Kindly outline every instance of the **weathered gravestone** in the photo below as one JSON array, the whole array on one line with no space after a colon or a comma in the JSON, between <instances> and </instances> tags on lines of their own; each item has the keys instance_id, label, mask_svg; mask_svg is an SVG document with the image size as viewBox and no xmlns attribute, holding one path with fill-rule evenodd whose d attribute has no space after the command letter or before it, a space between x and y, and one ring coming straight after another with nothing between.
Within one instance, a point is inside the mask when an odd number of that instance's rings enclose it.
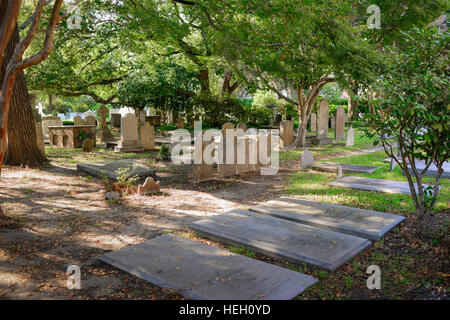
<instances>
[{"instance_id":1,"label":"weathered gravestone","mask_svg":"<svg viewBox=\"0 0 450 320\"><path fill-rule=\"evenodd\" d=\"M306 148L302 154L301 153L300 159L301 165L300 163L301 169L306 169L312 167L314 164L314 159L312 153L307 149Z\"/></svg>"},{"instance_id":2,"label":"weathered gravestone","mask_svg":"<svg viewBox=\"0 0 450 320\"><path fill-rule=\"evenodd\" d=\"M343 107L338 107L336 111L335 136L335 140L344 140L345 138L345 111Z\"/></svg>"},{"instance_id":3,"label":"weathered gravestone","mask_svg":"<svg viewBox=\"0 0 450 320\"><path fill-rule=\"evenodd\" d=\"M212 178L213 170L213 163L209 163L208 159L206 159L205 155L205 149L211 150L208 155L212 160L214 156L214 149L210 145L214 143L214 138L209 141L204 141L205 131L202 131L198 137L197 136L194 145L195 145L194 154L194 170L193 175L194 179L194 183L198 183L208 181Z\"/></svg>"},{"instance_id":4,"label":"weathered gravestone","mask_svg":"<svg viewBox=\"0 0 450 320\"><path fill-rule=\"evenodd\" d=\"M310 118L310 130L311 132L315 132L317 129L317 118L316 113L311 113Z\"/></svg>"},{"instance_id":5,"label":"weathered gravestone","mask_svg":"<svg viewBox=\"0 0 450 320\"><path fill-rule=\"evenodd\" d=\"M49 136L49 132L48 127L51 126L63 126L63 122L59 117L55 116L46 116L48 117L43 117L42 124L42 128L44 136L44 137L48 137Z\"/></svg>"},{"instance_id":6,"label":"weathered gravestone","mask_svg":"<svg viewBox=\"0 0 450 320\"><path fill-rule=\"evenodd\" d=\"M391 229L404 220L404 217L393 214L361 209L300 199L289 197L282 197L277 200L267 201L249 210L269 215L274 217L327 229L352 235L372 240L378 240Z\"/></svg>"},{"instance_id":7,"label":"weathered gravestone","mask_svg":"<svg viewBox=\"0 0 450 320\"><path fill-rule=\"evenodd\" d=\"M238 122L237 129L242 129L244 132L247 131L248 127L247 129L247 124L243 122L240 122L239 124Z\"/></svg>"},{"instance_id":8,"label":"weathered gravestone","mask_svg":"<svg viewBox=\"0 0 450 320\"><path fill-rule=\"evenodd\" d=\"M331 129L335 129L336 125L336 118L333 114L330 119L330 127Z\"/></svg>"},{"instance_id":9,"label":"weathered gravestone","mask_svg":"<svg viewBox=\"0 0 450 320\"><path fill-rule=\"evenodd\" d=\"M408 182L378 179L361 177L351 176L347 176L335 181L330 183L331 186L334 186L348 188L361 190L382 192L389 193L401 193L411 195L410 190ZM414 184L417 193L417 184ZM429 185L423 185L425 189Z\"/></svg>"},{"instance_id":10,"label":"weathered gravestone","mask_svg":"<svg viewBox=\"0 0 450 320\"><path fill-rule=\"evenodd\" d=\"M292 145L293 141L293 121L291 120L282 120L280 124L280 147L284 147Z\"/></svg>"},{"instance_id":11,"label":"weathered gravestone","mask_svg":"<svg viewBox=\"0 0 450 320\"><path fill-rule=\"evenodd\" d=\"M140 124L144 124L146 121L147 112L144 110L140 110L139 115L139 120Z\"/></svg>"},{"instance_id":12,"label":"weathered gravestone","mask_svg":"<svg viewBox=\"0 0 450 320\"><path fill-rule=\"evenodd\" d=\"M86 121L79 116L75 116L73 119L75 127L76 126L82 126L86 125Z\"/></svg>"},{"instance_id":13,"label":"weathered gravestone","mask_svg":"<svg viewBox=\"0 0 450 320\"><path fill-rule=\"evenodd\" d=\"M145 122L145 124L140 128L141 140L141 144L145 151L146 150L154 150L155 148L155 131L154 127L147 122Z\"/></svg>"},{"instance_id":14,"label":"weathered gravestone","mask_svg":"<svg viewBox=\"0 0 450 320\"><path fill-rule=\"evenodd\" d=\"M106 178L114 180L117 180L121 172L125 172L127 177L131 177L136 176L140 178L146 178L150 176L157 180L158 180L154 170L142 167L139 163L134 160L128 159L113 161L108 161L93 163L87 163L77 164L77 171L86 173L93 176L100 178Z\"/></svg>"},{"instance_id":15,"label":"weathered gravestone","mask_svg":"<svg viewBox=\"0 0 450 320\"><path fill-rule=\"evenodd\" d=\"M185 122L183 118L177 118L177 128L180 129L184 128L184 122Z\"/></svg>"},{"instance_id":16,"label":"weathered gravestone","mask_svg":"<svg viewBox=\"0 0 450 320\"><path fill-rule=\"evenodd\" d=\"M95 145L95 141L92 139L84 139L82 145L82 151L85 152L92 152L94 149Z\"/></svg>"},{"instance_id":17,"label":"weathered gravestone","mask_svg":"<svg viewBox=\"0 0 450 320\"><path fill-rule=\"evenodd\" d=\"M350 125L347 129L346 140L346 146L353 146L355 142L355 129L351 126Z\"/></svg>"},{"instance_id":18,"label":"weathered gravestone","mask_svg":"<svg viewBox=\"0 0 450 320\"><path fill-rule=\"evenodd\" d=\"M346 173L372 173L376 170L380 168L381 167L373 166L358 165L341 163L327 162L322 162L324 163L320 163L313 165L313 169L318 171L331 172L336 172L338 167L341 167L343 172Z\"/></svg>"},{"instance_id":19,"label":"weathered gravestone","mask_svg":"<svg viewBox=\"0 0 450 320\"><path fill-rule=\"evenodd\" d=\"M235 137L235 133L234 129L221 129L221 137L219 151L218 176L221 178L234 175L237 173L237 169L236 165L237 161L236 149L237 138Z\"/></svg>"},{"instance_id":20,"label":"weathered gravestone","mask_svg":"<svg viewBox=\"0 0 450 320\"><path fill-rule=\"evenodd\" d=\"M199 242L168 234L131 246L125 247L117 251L110 252L100 257L100 260L163 288L175 290L184 296L193 299L206 300L210 299L221 300L289 300L294 298L309 286L318 281L313 277L271 264L253 259L218 248L206 245Z\"/></svg>"},{"instance_id":21,"label":"weathered gravestone","mask_svg":"<svg viewBox=\"0 0 450 320\"><path fill-rule=\"evenodd\" d=\"M369 240L345 234L272 217L244 210L237 209L230 212L195 222L189 226L202 236L212 240L239 247L243 245L249 249L262 254L300 264L306 263L333 271L346 261L371 244Z\"/></svg>"},{"instance_id":22,"label":"weathered gravestone","mask_svg":"<svg viewBox=\"0 0 450 320\"><path fill-rule=\"evenodd\" d=\"M118 144L115 148L115 152L140 152L145 151L141 144L138 134L138 124L137 117L133 114L129 113L121 118L121 139Z\"/></svg>"},{"instance_id":23,"label":"weathered gravestone","mask_svg":"<svg viewBox=\"0 0 450 320\"><path fill-rule=\"evenodd\" d=\"M312 142L314 144L320 144L318 145L328 144L332 143L332 141L328 136L328 131L329 109L329 105L328 100L324 99L320 101L319 105L318 114L318 118L317 122L318 126L317 138L313 139Z\"/></svg>"},{"instance_id":24,"label":"weathered gravestone","mask_svg":"<svg viewBox=\"0 0 450 320\"><path fill-rule=\"evenodd\" d=\"M43 132L42 123L40 122L35 122L36 136L37 141L37 145L39 150L42 154L45 154L45 152L44 136Z\"/></svg>"},{"instance_id":25,"label":"weathered gravestone","mask_svg":"<svg viewBox=\"0 0 450 320\"><path fill-rule=\"evenodd\" d=\"M225 122L227 123L223 124L222 129L235 129L235 125L234 124L230 122Z\"/></svg>"},{"instance_id":26,"label":"weathered gravestone","mask_svg":"<svg viewBox=\"0 0 450 320\"><path fill-rule=\"evenodd\" d=\"M95 125L97 124L96 119L96 117L91 115L89 115L85 117L86 126L87 125Z\"/></svg>"},{"instance_id":27,"label":"weathered gravestone","mask_svg":"<svg viewBox=\"0 0 450 320\"><path fill-rule=\"evenodd\" d=\"M113 127L120 128L121 126L121 117L122 117L121 113L110 113L110 123Z\"/></svg>"},{"instance_id":28,"label":"weathered gravestone","mask_svg":"<svg viewBox=\"0 0 450 320\"><path fill-rule=\"evenodd\" d=\"M154 179L151 177L147 177L144 184L138 186L138 194L141 195L145 195L155 193L159 193L160 191L160 181L159 181L155 183Z\"/></svg>"}]
</instances>

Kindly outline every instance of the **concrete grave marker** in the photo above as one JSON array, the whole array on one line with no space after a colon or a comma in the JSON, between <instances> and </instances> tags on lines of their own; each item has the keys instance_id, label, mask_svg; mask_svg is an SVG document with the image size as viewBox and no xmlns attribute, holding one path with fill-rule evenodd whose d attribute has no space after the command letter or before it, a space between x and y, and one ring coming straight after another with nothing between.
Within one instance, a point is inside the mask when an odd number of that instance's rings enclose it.
<instances>
[{"instance_id":1,"label":"concrete grave marker","mask_svg":"<svg viewBox=\"0 0 450 320\"><path fill-rule=\"evenodd\" d=\"M159 193L160 191L160 181L159 181L155 183L154 179L151 177L147 177L144 184L138 186L138 194L141 195L145 195L155 193Z\"/></svg>"},{"instance_id":2,"label":"concrete grave marker","mask_svg":"<svg viewBox=\"0 0 450 320\"><path fill-rule=\"evenodd\" d=\"M238 122L237 129L242 129L244 132L247 131L247 124L243 122L240 122L239 124Z\"/></svg>"},{"instance_id":3,"label":"concrete grave marker","mask_svg":"<svg viewBox=\"0 0 450 320\"><path fill-rule=\"evenodd\" d=\"M372 240L378 240L391 229L404 220L404 217L392 214L343 206L300 199L289 197L282 197L277 200L268 201L251 208L250 210L275 217L330 230L344 233Z\"/></svg>"},{"instance_id":4,"label":"concrete grave marker","mask_svg":"<svg viewBox=\"0 0 450 320\"><path fill-rule=\"evenodd\" d=\"M347 129L346 140L346 146L353 146L355 142L355 129L353 127L349 126Z\"/></svg>"},{"instance_id":5,"label":"concrete grave marker","mask_svg":"<svg viewBox=\"0 0 450 320\"><path fill-rule=\"evenodd\" d=\"M146 123L140 128L141 140L142 147L146 150L154 150L155 148L155 130L153 126L148 122L144 122Z\"/></svg>"},{"instance_id":6,"label":"concrete grave marker","mask_svg":"<svg viewBox=\"0 0 450 320\"><path fill-rule=\"evenodd\" d=\"M301 153L300 160L301 164L301 169L306 169L312 167L314 164L314 159L312 153L307 149L306 148L302 154Z\"/></svg>"},{"instance_id":7,"label":"concrete grave marker","mask_svg":"<svg viewBox=\"0 0 450 320\"><path fill-rule=\"evenodd\" d=\"M288 300L294 298L309 286L318 281L313 277L240 255L218 248L209 246L192 240L168 234L131 246L125 247L117 251L111 252L101 256L100 260L163 288L175 290L184 296L192 299L207 300L211 299L218 300Z\"/></svg>"},{"instance_id":8,"label":"concrete grave marker","mask_svg":"<svg viewBox=\"0 0 450 320\"><path fill-rule=\"evenodd\" d=\"M380 168L380 167L373 166L357 165L340 163L326 162L322 162L324 163L319 163L314 165L313 168L314 170L328 172L336 172L338 167L341 167L343 173L372 173L376 170Z\"/></svg>"},{"instance_id":9,"label":"concrete grave marker","mask_svg":"<svg viewBox=\"0 0 450 320\"><path fill-rule=\"evenodd\" d=\"M121 126L121 117L122 117L121 113L110 113L110 123L113 127L120 128Z\"/></svg>"},{"instance_id":10,"label":"concrete grave marker","mask_svg":"<svg viewBox=\"0 0 450 320\"><path fill-rule=\"evenodd\" d=\"M318 118L317 122L318 126L317 138L312 141L315 144L323 145L324 144L328 144L332 143L331 139L329 139L328 135L328 131L329 109L329 105L328 100L324 99L320 101L319 105L318 114Z\"/></svg>"},{"instance_id":11,"label":"concrete grave marker","mask_svg":"<svg viewBox=\"0 0 450 320\"><path fill-rule=\"evenodd\" d=\"M85 152L92 152L94 149L95 145L95 141L92 139L84 139L82 145L82 151Z\"/></svg>"},{"instance_id":12,"label":"concrete grave marker","mask_svg":"<svg viewBox=\"0 0 450 320\"><path fill-rule=\"evenodd\" d=\"M256 252L295 263L306 263L330 270L334 270L372 243L368 240L353 236L281 219L244 210L237 209L230 212L198 221L190 225L199 234L212 240L239 247L243 245Z\"/></svg>"},{"instance_id":13,"label":"concrete grave marker","mask_svg":"<svg viewBox=\"0 0 450 320\"><path fill-rule=\"evenodd\" d=\"M86 125L86 121L79 116L75 116L73 119L75 127L76 126L81 126Z\"/></svg>"},{"instance_id":14,"label":"concrete grave marker","mask_svg":"<svg viewBox=\"0 0 450 320\"><path fill-rule=\"evenodd\" d=\"M121 117L121 139L118 144L115 148L115 152L140 152L145 151L141 144L138 134L138 124L137 117L133 114L129 113Z\"/></svg>"},{"instance_id":15,"label":"concrete grave marker","mask_svg":"<svg viewBox=\"0 0 450 320\"><path fill-rule=\"evenodd\" d=\"M86 125L97 125L96 118L95 116L89 115L85 117Z\"/></svg>"},{"instance_id":16,"label":"concrete grave marker","mask_svg":"<svg viewBox=\"0 0 450 320\"><path fill-rule=\"evenodd\" d=\"M236 150L237 150L236 146L237 140L233 129L222 129L221 132L221 141L220 139L221 147L219 150L219 155L218 172L219 178L230 176L237 174L237 169L236 165L237 157ZM227 143L230 145L234 146L228 150Z\"/></svg>"},{"instance_id":17,"label":"concrete grave marker","mask_svg":"<svg viewBox=\"0 0 450 320\"><path fill-rule=\"evenodd\" d=\"M87 163L77 164L77 171L86 173L96 177L101 178L105 177L113 180L117 180L118 174L118 169L128 169L127 177L137 176L140 178L146 178L150 176L157 180L157 177L154 170L146 168L139 166L139 163L133 160L127 159L122 160L112 161L107 162Z\"/></svg>"},{"instance_id":18,"label":"concrete grave marker","mask_svg":"<svg viewBox=\"0 0 450 320\"><path fill-rule=\"evenodd\" d=\"M339 141L341 140L345 140L345 111L343 107L338 107L336 111L335 134L335 139Z\"/></svg>"},{"instance_id":19,"label":"concrete grave marker","mask_svg":"<svg viewBox=\"0 0 450 320\"><path fill-rule=\"evenodd\" d=\"M310 118L310 131L315 132L317 129L317 117L316 113L311 113Z\"/></svg>"},{"instance_id":20,"label":"concrete grave marker","mask_svg":"<svg viewBox=\"0 0 450 320\"><path fill-rule=\"evenodd\" d=\"M44 135L43 132L42 123L40 122L35 122L36 133L37 145L39 150L42 154L46 154L45 153Z\"/></svg>"},{"instance_id":21,"label":"concrete grave marker","mask_svg":"<svg viewBox=\"0 0 450 320\"><path fill-rule=\"evenodd\" d=\"M331 186L343 187L347 188L363 190L369 191L373 191L389 193L401 193L411 195L408 182L388 180L369 178L352 176L348 176L330 183ZM417 190L417 184L415 184L416 192ZM428 187L428 185L424 185L424 188Z\"/></svg>"},{"instance_id":22,"label":"concrete grave marker","mask_svg":"<svg viewBox=\"0 0 450 320\"><path fill-rule=\"evenodd\" d=\"M194 170L193 174L194 178L194 183L198 183L211 180L213 172L213 164L208 164L205 160L204 155L204 151L210 144L214 143L214 138L209 141L204 141L205 131L202 131L200 135L196 139L195 143L194 156ZM210 156L213 156L212 151Z\"/></svg>"},{"instance_id":23,"label":"concrete grave marker","mask_svg":"<svg viewBox=\"0 0 450 320\"><path fill-rule=\"evenodd\" d=\"M280 147L284 147L292 145L294 141L293 140L293 121L291 120L282 120L280 124Z\"/></svg>"}]
</instances>

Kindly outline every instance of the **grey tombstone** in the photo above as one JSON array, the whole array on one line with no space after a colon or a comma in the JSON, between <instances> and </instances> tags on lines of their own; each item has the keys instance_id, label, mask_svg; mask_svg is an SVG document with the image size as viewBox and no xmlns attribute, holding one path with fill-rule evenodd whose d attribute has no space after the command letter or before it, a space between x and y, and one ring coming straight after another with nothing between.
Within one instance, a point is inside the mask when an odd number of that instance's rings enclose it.
<instances>
[{"instance_id":1,"label":"grey tombstone","mask_svg":"<svg viewBox=\"0 0 450 320\"><path fill-rule=\"evenodd\" d=\"M137 176L140 178L145 178L150 176L157 180L158 180L154 170L146 168L139 166L139 163L134 160L124 159L125 160L109 161L100 162L92 163L85 163L77 164L77 171L86 173L93 176L100 178L106 178L115 180L119 177L118 170L128 170L127 177Z\"/></svg>"},{"instance_id":2,"label":"grey tombstone","mask_svg":"<svg viewBox=\"0 0 450 320\"><path fill-rule=\"evenodd\" d=\"M341 168L344 173L372 173L376 170L380 168L381 167L371 166L360 165L348 164L340 163L326 162L322 162L324 163L319 163L314 165L313 168L314 170L328 172L336 172L338 167L342 167Z\"/></svg>"},{"instance_id":3,"label":"grey tombstone","mask_svg":"<svg viewBox=\"0 0 450 320\"><path fill-rule=\"evenodd\" d=\"M139 115L139 121L142 125L143 124L146 122L146 118L147 112L144 110L140 110Z\"/></svg>"},{"instance_id":4,"label":"grey tombstone","mask_svg":"<svg viewBox=\"0 0 450 320\"><path fill-rule=\"evenodd\" d=\"M110 113L110 122L113 127L120 128L121 124L121 117L122 117L121 113Z\"/></svg>"},{"instance_id":5,"label":"grey tombstone","mask_svg":"<svg viewBox=\"0 0 450 320\"><path fill-rule=\"evenodd\" d=\"M371 244L371 242L366 239L302 224L248 211L236 209L230 212L196 222L190 225L200 235L212 240L239 247L243 245L251 250L262 254L296 263L307 263L324 269L333 271L346 261Z\"/></svg>"},{"instance_id":6,"label":"grey tombstone","mask_svg":"<svg viewBox=\"0 0 450 320\"><path fill-rule=\"evenodd\" d=\"M43 132L42 123L40 122L35 122L36 136L37 141L37 145L39 150L42 154L45 154L45 152L44 136Z\"/></svg>"},{"instance_id":7,"label":"grey tombstone","mask_svg":"<svg viewBox=\"0 0 450 320\"><path fill-rule=\"evenodd\" d=\"M310 120L310 131L315 132L317 129L317 117L315 113L311 113Z\"/></svg>"},{"instance_id":8,"label":"grey tombstone","mask_svg":"<svg viewBox=\"0 0 450 320\"><path fill-rule=\"evenodd\" d=\"M247 131L247 124L243 122L242 122L238 123L238 124L236 128L238 129L242 129L244 132Z\"/></svg>"},{"instance_id":9,"label":"grey tombstone","mask_svg":"<svg viewBox=\"0 0 450 320\"><path fill-rule=\"evenodd\" d=\"M280 124L280 147L284 147L292 145L294 141L293 140L293 121L291 120L282 120Z\"/></svg>"},{"instance_id":10,"label":"grey tombstone","mask_svg":"<svg viewBox=\"0 0 450 320\"><path fill-rule=\"evenodd\" d=\"M355 129L351 126L350 125L347 129L346 140L346 146L353 146L355 142Z\"/></svg>"},{"instance_id":11,"label":"grey tombstone","mask_svg":"<svg viewBox=\"0 0 450 320\"><path fill-rule=\"evenodd\" d=\"M116 152L140 152L145 151L141 144L138 134L138 123L137 118L133 113L129 113L122 117L121 118L121 139L118 143L114 150Z\"/></svg>"},{"instance_id":12,"label":"grey tombstone","mask_svg":"<svg viewBox=\"0 0 450 320\"><path fill-rule=\"evenodd\" d=\"M141 140L141 144L145 151L146 150L154 150L155 148L155 132L154 127L147 122L145 122L145 123L140 129Z\"/></svg>"},{"instance_id":13,"label":"grey tombstone","mask_svg":"<svg viewBox=\"0 0 450 320\"><path fill-rule=\"evenodd\" d=\"M343 177L343 170L342 166L338 166L336 170L336 175L338 180L339 179Z\"/></svg>"},{"instance_id":14,"label":"grey tombstone","mask_svg":"<svg viewBox=\"0 0 450 320\"><path fill-rule=\"evenodd\" d=\"M240 255L218 248L206 245L199 242L168 234L102 255L100 260L163 288L175 290L184 296L192 299L207 300L211 299L218 300L288 300L294 298L309 286L317 282L313 277Z\"/></svg>"},{"instance_id":15,"label":"grey tombstone","mask_svg":"<svg viewBox=\"0 0 450 320\"><path fill-rule=\"evenodd\" d=\"M328 136L328 131L329 109L329 105L328 100L325 99L321 100L319 104L318 117L317 124L318 122L318 127L317 138L312 141L315 144L328 144L332 142L332 141Z\"/></svg>"},{"instance_id":16,"label":"grey tombstone","mask_svg":"<svg viewBox=\"0 0 450 320\"><path fill-rule=\"evenodd\" d=\"M330 127L331 129L335 129L336 125L336 118L333 114L330 119Z\"/></svg>"},{"instance_id":17,"label":"grey tombstone","mask_svg":"<svg viewBox=\"0 0 450 320\"><path fill-rule=\"evenodd\" d=\"M345 111L343 107L338 107L336 111L335 130L335 140L345 140Z\"/></svg>"},{"instance_id":18,"label":"grey tombstone","mask_svg":"<svg viewBox=\"0 0 450 320\"><path fill-rule=\"evenodd\" d=\"M95 125L97 124L96 117L91 115L89 115L85 117L86 125Z\"/></svg>"},{"instance_id":19,"label":"grey tombstone","mask_svg":"<svg viewBox=\"0 0 450 320\"><path fill-rule=\"evenodd\" d=\"M314 164L314 159L312 153L307 149L306 148L302 154L301 153L300 159L300 163L301 169L306 169L312 167Z\"/></svg>"},{"instance_id":20,"label":"grey tombstone","mask_svg":"<svg viewBox=\"0 0 450 320\"><path fill-rule=\"evenodd\" d=\"M355 189L369 191L383 192L388 193L397 193L410 195L411 194L408 182L388 180L370 178L351 176L347 176L335 181L330 183L331 186L341 187ZM417 192L417 184L414 184L416 190ZM428 185L424 185L424 189L428 187Z\"/></svg>"},{"instance_id":21,"label":"grey tombstone","mask_svg":"<svg viewBox=\"0 0 450 320\"><path fill-rule=\"evenodd\" d=\"M234 129L221 129L221 136L219 154L218 172L219 178L223 178L237 174L237 157L236 150L237 150L236 146L237 138L236 140ZM232 145L231 151L229 150L231 143Z\"/></svg>"},{"instance_id":22,"label":"grey tombstone","mask_svg":"<svg viewBox=\"0 0 450 320\"><path fill-rule=\"evenodd\" d=\"M404 220L404 217L392 214L343 206L300 199L289 197L282 197L277 200L268 201L251 208L250 210L275 217L327 229L352 235L372 240L379 240L387 232Z\"/></svg>"},{"instance_id":23,"label":"grey tombstone","mask_svg":"<svg viewBox=\"0 0 450 320\"><path fill-rule=\"evenodd\" d=\"M44 137L48 137L49 133L48 127L51 126L63 126L63 122L60 118L55 116L50 116L52 117L43 117L42 124L42 128L44 136Z\"/></svg>"},{"instance_id":24,"label":"grey tombstone","mask_svg":"<svg viewBox=\"0 0 450 320\"><path fill-rule=\"evenodd\" d=\"M205 161L204 156L205 149L211 144L214 143L214 140L208 141L204 141L205 131L202 131L200 136L196 137L196 140L200 139L201 140L195 143L194 156L194 160L193 173L194 183L198 183L211 180L213 172L213 164L209 164ZM211 155L212 157L212 152Z\"/></svg>"},{"instance_id":25,"label":"grey tombstone","mask_svg":"<svg viewBox=\"0 0 450 320\"><path fill-rule=\"evenodd\" d=\"M75 127L76 126L81 126L86 125L86 121L79 116L75 116L73 119Z\"/></svg>"}]
</instances>

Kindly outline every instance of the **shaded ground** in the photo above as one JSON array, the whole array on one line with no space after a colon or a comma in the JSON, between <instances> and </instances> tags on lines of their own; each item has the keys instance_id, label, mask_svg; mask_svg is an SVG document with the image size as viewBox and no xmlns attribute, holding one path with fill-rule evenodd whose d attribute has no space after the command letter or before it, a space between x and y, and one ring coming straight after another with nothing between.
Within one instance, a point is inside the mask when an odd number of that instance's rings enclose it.
<instances>
[{"instance_id":1,"label":"shaded ground","mask_svg":"<svg viewBox=\"0 0 450 320\"><path fill-rule=\"evenodd\" d=\"M144 241L166 232L174 232L216 246L223 245L195 237L186 227L189 223L205 216L219 214L236 207L246 208L260 202L286 194L299 168L298 157L291 156L289 161L284 161L277 176L252 175L222 179L196 185L191 184L192 174L189 166L176 166L155 161L156 153L127 156L138 159L142 165L155 168L163 186L161 194L147 197L140 197L133 194L126 195L117 203L103 201L107 186L102 180L76 174L74 170L78 157L83 157L79 151L51 153L52 166L44 170L5 168L0 183L0 201L3 211L10 219L8 225L0 225L0 299L167 299L182 298L175 293L158 287L95 260L98 256L108 251ZM400 210L399 214L407 215L406 222L386 237L333 273L318 270L308 266L291 265L284 262L259 256L240 248L232 248L233 251L319 277L319 284L310 288L297 298L303 299L412 298L445 298L449 275L448 246L448 230L436 235L434 243L418 241L414 233L414 219ZM376 292L368 290L365 284L367 277L365 270L369 264L378 264L383 271L382 290ZM66 288L67 266L72 264L80 266L82 274L81 290L70 290ZM435 224L445 226L448 220L448 212L435 216ZM118 157L108 152L99 151L89 156L93 162L100 157ZM326 159L334 155L322 149L317 152L320 159Z\"/></svg>"}]
</instances>

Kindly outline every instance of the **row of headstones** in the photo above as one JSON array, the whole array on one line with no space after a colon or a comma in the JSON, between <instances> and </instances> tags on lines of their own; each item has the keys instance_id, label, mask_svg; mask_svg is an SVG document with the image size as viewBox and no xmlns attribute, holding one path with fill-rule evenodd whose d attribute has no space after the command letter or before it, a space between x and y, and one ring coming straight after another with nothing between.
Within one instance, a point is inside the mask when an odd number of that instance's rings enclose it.
<instances>
[{"instance_id":1,"label":"row of headstones","mask_svg":"<svg viewBox=\"0 0 450 320\"><path fill-rule=\"evenodd\" d=\"M115 150L122 152L132 152L155 149L155 128L149 122L145 122L140 129L140 138L139 136L138 119L133 113L129 113L121 116L121 138Z\"/></svg>"},{"instance_id":2,"label":"row of headstones","mask_svg":"<svg viewBox=\"0 0 450 320\"><path fill-rule=\"evenodd\" d=\"M242 129L242 132L248 132L246 123L239 123L236 128L233 123L228 122L223 125L220 135L219 144L221 144L221 151L219 151L219 162L217 168L218 177L221 178L237 175L250 172L256 172L261 168L271 164L263 164L259 156L259 151L260 143L267 143L267 158L270 159L272 150L271 141L271 133L265 134L255 129L250 130L254 130L251 135L243 136L238 138L236 135L236 130ZM200 150L194 150L194 157L201 157L200 161L195 161L193 166L194 174L194 182L197 183L211 180L214 173L214 168L213 164L208 164L204 161L203 157L205 149L215 141L204 141L203 136L206 131L202 131L202 136L198 137L202 141ZM227 161L228 157L227 145L226 141L232 138L234 149L231 155L235 156L231 164ZM244 143L245 154L242 158L242 162L238 160L239 143ZM215 148L211 148L213 153Z\"/></svg>"},{"instance_id":3,"label":"row of headstones","mask_svg":"<svg viewBox=\"0 0 450 320\"><path fill-rule=\"evenodd\" d=\"M317 139L328 139L329 119L329 105L328 100L324 99L320 101L318 111L318 118L315 113L312 113L310 117L310 130L314 132L317 131ZM347 140L345 145L354 145L354 129L351 127L348 128L346 136L345 124L347 120L347 116L343 107L338 107L336 110L336 115L331 117L331 128L335 130L335 140Z\"/></svg>"}]
</instances>

